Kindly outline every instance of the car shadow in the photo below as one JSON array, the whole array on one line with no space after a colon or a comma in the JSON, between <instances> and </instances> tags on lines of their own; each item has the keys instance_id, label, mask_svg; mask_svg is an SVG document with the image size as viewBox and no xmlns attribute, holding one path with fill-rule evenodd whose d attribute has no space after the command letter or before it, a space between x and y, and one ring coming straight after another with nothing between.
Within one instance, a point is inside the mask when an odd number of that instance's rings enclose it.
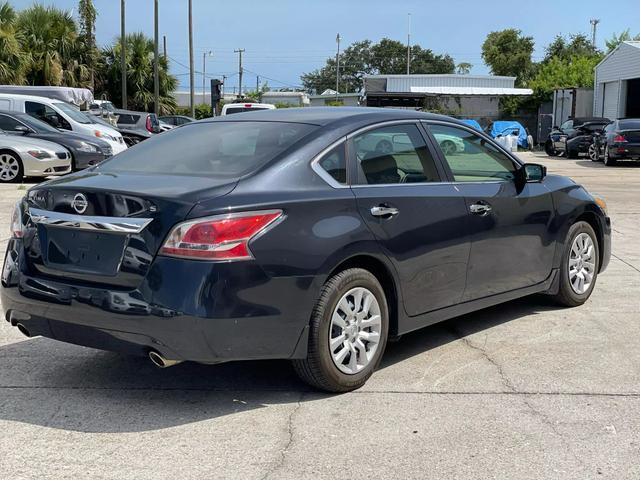
<instances>
[{"instance_id":1,"label":"car shadow","mask_svg":"<svg viewBox=\"0 0 640 480\"><path fill-rule=\"evenodd\" d=\"M606 168L615 169L632 168L630 169L640 168L640 162L629 160L631 161L620 161L614 166L606 167L602 161L598 162L594 162L590 160L579 160L574 163L580 166L590 168Z\"/></svg>"},{"instance_id":2,"label":"car shadow","mask_svg":"<svg viewBox=\"0 0 640 480\"><path fill-rule=\"evenodd\" d=\"M131 357L74 346L39 337L0 347L0 389L4 397L0 405L0 419L66 430L97 433L138 432L163 429L257 409L273 404L285 404L316 400L331 396L313 390L298 379L288 361L250 361L215 365L204 365L187 362L167 369L158 369L145 358ZM405 335L398 341L389 344L379 369L384 369L415 356L477 332L530 315L556 308L546 297L532 296L463 316Z\"/></svg>"}]
</instances>

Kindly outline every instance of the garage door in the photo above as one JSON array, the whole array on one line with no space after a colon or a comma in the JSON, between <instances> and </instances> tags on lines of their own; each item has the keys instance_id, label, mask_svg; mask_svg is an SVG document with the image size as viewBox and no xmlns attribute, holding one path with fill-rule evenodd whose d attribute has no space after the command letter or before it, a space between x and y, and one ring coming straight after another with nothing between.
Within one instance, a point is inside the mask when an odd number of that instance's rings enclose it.
<instances>
[{"instance_id":1,"label":"garage door","mask_svg":"<svg viewBox=\"0 0 640 480\"><path fill-rule=\"evenodd\" d=\"M616 80L615 82L608 82L604 84L603 112L602 116L610 119L614 119L618 118L618 111L619 89L619 84Z\"/></svg>"}]
</instances>

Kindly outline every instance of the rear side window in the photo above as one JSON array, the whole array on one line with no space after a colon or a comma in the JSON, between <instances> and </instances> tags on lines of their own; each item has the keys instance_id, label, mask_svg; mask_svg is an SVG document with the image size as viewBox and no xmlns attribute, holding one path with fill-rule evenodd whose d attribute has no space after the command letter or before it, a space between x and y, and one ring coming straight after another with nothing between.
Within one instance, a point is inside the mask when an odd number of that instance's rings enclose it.
<instances>
[{"instance_id":1,"label":"rear side window","mask_svg":"<svg viewBox=\"0 0 640 480\"><path fill-rule=\"evenodd\" d=\"M97 168L101 171L111 171L187 175L203 175L219 177L238 177L256 170L271 160L318 127L312 125L277 122L232 122L213 121L213 122L191 124L153 137L131 148L104 162Z\"/></svg>"},{"instance_id":2,"label":"rear side window","mask_svg":"<svg viewBox=\"0 0 640 480\"><path fill-rule=\"evenodd\" d=\"M402 124L369 130L353 138L355 153L359 167L360 183L373 184L420 183L440 181L434 161L417 126L413 124Z\"/></svg>"},{"instance_id":3,"label":"rear side window","mask_svg":"<svg viewBox=\"0 0 640 480\"><path fill-rule=\"evenodd\" d=\"M118 116L117 124L121 124L128 125L132 125L137 123L140 117L139 115L126 114L122 114Z\"/></svg>"},{"instance_id":4,"label":"rear side window","mask_svg":"<svg viewBox=\"0 0 640 480\"><path fill-rule=\"evenodd\" d=\"M320 161L318 162L321 168L325 171L337 182L344 185L346 184L346 158L344 144L344 142L324 155Z\"/></svg>"}]
</instances>

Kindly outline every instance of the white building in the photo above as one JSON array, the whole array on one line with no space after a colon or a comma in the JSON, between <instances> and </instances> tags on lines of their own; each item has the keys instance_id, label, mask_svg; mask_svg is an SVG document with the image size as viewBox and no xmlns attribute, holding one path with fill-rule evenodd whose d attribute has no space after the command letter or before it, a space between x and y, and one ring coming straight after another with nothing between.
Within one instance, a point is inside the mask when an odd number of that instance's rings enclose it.
<instances>
[{"instance_id":1,"label":"white building","mask_svg":"<svg viewBox=\"0 0 640 480\"><path fill-rule=\"evenodd\" d=\"M640 118L640 41L627 41L622 43L611 52L596 66L594 83L595 87L594 104L594 116L600 116L612 119L627 117Z\"/></svg>"},{"instance_id":2,"label":"white building","mask_svg":"<svg viewBox=\"0 0 640 480\"><path fill-rule=\"evenodd\" d=\"M302 107L309 106L310 102L308 95L304 92L286 91L270 91L268 92L264 92L261 97L261 103L271 104L275 105L280 104L285 104L294 107Z\"/></svg>"}]
</instances>

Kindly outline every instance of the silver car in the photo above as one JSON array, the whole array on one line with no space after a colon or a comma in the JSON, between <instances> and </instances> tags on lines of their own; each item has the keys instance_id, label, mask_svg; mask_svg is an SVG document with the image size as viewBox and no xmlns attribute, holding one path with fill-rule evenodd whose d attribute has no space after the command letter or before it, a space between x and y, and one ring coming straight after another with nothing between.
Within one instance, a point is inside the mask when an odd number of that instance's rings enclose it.
<instances>
[{"instance_id":1,"label":"silver car","mask_svg":"<svg viewBox=\"0 0 640 480\"><path fill-rule=\"evenodd\" d=\"M41 177L65 174L71 172L71 155L67 149L55 143L34 138L12 136L0 131L0 183L19 182L25 177Z\"/></svg>"}]
</instances>

